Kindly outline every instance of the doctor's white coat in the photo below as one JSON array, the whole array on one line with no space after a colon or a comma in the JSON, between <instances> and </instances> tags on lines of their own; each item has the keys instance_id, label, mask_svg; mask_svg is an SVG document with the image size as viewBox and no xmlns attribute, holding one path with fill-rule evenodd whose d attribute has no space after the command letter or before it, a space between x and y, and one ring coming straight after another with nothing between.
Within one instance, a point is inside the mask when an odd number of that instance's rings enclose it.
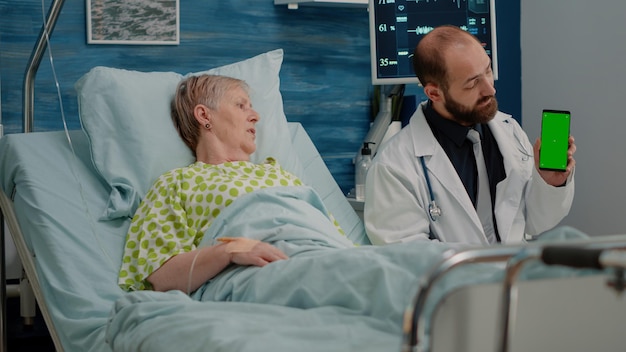
<instances>
[{"instance_id":1,"label":"doctor's white coat","mask_svg":"<svg viewBox=\"0 0 626 352\"><path fill-rule=\"evenodd\" d=\"M417 109L407 126L379 148L367 175L364 214L366 231L373 245L429 239L429 234L444 242L474 245L489 245L477 213L457 173L445 152L433 135L422 111L423 103ZM519 124L509 115L499 112L488 124L503 156L506 178L497 185L494 208L498 231L503 243L523 242L525 235L536 235L557 225L569 212L574 196L573 172L564 187L554 187L545 183L535 168L532 145ZM436 203L443 213L433 221L430 217L428 208L431 201L419 157L424 157Z\"/></svg>"}]
</instances>

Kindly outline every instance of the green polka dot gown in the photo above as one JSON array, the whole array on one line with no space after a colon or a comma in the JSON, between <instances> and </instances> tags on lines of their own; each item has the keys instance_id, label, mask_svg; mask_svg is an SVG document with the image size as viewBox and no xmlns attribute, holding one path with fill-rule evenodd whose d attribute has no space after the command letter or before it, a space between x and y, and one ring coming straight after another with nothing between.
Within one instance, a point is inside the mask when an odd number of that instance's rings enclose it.
<instances>
[{"instance_id":1,"label":"green polka dot gown","mask_svg":"<svg viewBox=\"0 0 626 352\"><path fill-rule=\"evenodd\" d=\"M299 186L303 183L294 175L282 169L274 159L268 158L262 165L244 161L231 162L215 165L197 162L187 167L172 170L160 176L146 195L134 216L127 234L122 264L118 283L124 290L142 290L151 288L146 279L149 275L174 255L195 249L213 220L219 215L221 211L241 195L263 188L281 186ZM339 233L343 232L335 220Z\"/></svg>"}]
</instances>

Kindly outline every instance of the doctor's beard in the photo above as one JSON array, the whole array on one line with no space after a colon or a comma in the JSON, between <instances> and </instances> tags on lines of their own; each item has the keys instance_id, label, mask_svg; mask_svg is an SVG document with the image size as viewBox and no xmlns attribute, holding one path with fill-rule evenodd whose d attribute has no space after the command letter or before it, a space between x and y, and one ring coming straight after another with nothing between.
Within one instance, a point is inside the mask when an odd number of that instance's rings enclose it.
<instances>
[{"instance_id":1,"label":"doctor's beard","mask_svg":"<svg viewBox=\"0 0 626 352\"><path fill-rule=\"evenodd\" d=\"M489 96L481 98L473 107L467 108L452 98L447 91L444 91L445 101L445 109L460 123L466 125L472 125L486 123L490 121L495 115L498 108L498 104L495 96Z\"/></svg>"}]
</instances>

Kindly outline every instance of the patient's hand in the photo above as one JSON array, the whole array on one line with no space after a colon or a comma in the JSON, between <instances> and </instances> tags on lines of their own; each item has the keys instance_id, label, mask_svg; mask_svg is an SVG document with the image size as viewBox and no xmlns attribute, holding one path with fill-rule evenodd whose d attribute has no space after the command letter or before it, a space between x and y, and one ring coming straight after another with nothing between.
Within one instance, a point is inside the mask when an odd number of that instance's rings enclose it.
<instances>
[{"instance_id":1,"label":"patient's hand","mask_svg":"<svg viewBox=\"0 0 626 352\"><path fill-rule=\"evenodd\" d=\"M280 249L267 243L262 242L245 238L236 238L226 244L226 252L231 254L231 262L240 265L252 265L261 267L271 262L278 260L288 259L287 255L283 253Z\"/></svg>"},{"instance_id":2,"label":"patient's hand","mask_svg":"<svg viewBox=\"0 0 626 352\"><path fill-rule=\"evenodd\" d=\"M217 240L222 243L216 245L203 247L198 249L173 256L147 278L155 291L166 291L174 289L189 293L193 292L204 283L217 275L231 263L246 265L263 266L274 261L288 258L281 250L269 244L256 240L244 238L221 238Z\"/></svg>"}]
</instances>

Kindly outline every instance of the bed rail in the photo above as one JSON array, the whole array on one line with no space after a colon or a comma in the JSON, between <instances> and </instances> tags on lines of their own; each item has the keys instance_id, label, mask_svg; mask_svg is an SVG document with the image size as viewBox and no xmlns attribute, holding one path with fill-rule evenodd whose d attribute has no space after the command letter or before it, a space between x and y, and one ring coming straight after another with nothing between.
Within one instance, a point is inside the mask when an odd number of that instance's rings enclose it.
<instances>
[{"instance_id":1,"label":"bed rail","mask_svg":"<svg viewBox=\"0 0 626 352\"><path fill-rule=\"evenodd\" d=\"M26 69L23 85L23 119L22 128L24 133L32 132L34 123L34 85L36 74L47 46L48 40L52 33L65 0L54 0L51 5L33 50ZM0 286L0 352L7 351L6 306L6 282L5 259L5 248L4 213L0 210Z\"/></svg>"},{"instance_id":2,"label":"bed rail","mask_svg":"<svg viewBox=\"0 0 626 352\"><path fill-rule=\"evenodd\" d=\"M12 200L8 197L2 189L0 189L0 217L3 224L5 219L8 227L16 242L24 238L15 213ZM42 302L44 298L36 270L33 258L25 249L26 245L15 246L22 261L27 264L23 268L29 281L33 289L33 294L36 300ZM63 350L59 337L53 323L50 313L45 305L41 305L39 308L46 324L49 328L48 331L57 351L62 352ZM3 297L3 320L2 325L5 327L6 320L4 306L6 303L6 297ZM2 342L2 346L4 346L4 350L0 349L0 351L7 351L6 346L6 331L3 331L4 334ZM4 233L1 238L4 239Z\"/></svg>"},{"instance_id":3,"label":"bed rail","mask_svg":"<svg viewBox=\"0 0 626 352\"><path fill-rule=\"evenodd\" d=\"M0 352L7 351L6 330L6 282L5 259L5 246L4 219L4 215L0 209L0 279L1 283L0 288Z\"/></svg>"},{"instance_id":4,"label":"bed rail","mask_svg":"<svg viewBox=\"0 0 626 352\"><path fill-rule=\"evenodd\" d=\"M23 85L23 132L27 133L32 132L34 124L34 84L36 75L44 53L47 47L48 40L52 33L56 24L57 20L65 1L63 0L54 0L51 5L44 24L39 35L30 57L28 65L26 69Z\"/></svg>"},{"instance_id":5,"label":"bed rail","mask_svg":"<svg viewBox=\"0 0 626 352\"><path fill-rule=\"evenodd\" d=\"M412 305L405 311L404 338L401 352L425 352L430 351L430 340L426 339L425 322L433 320L424 314L424 308L428 297L435 284L449 272L456 268L467 264L503 262L507 263L502 284L502 292L501 296L502 308L499 319L500 332L497 336L497 351L504 352L509 351L509 343L513 335L517 304L517 279L523 265L531 261L542 260L544 252L547 248L554 247L555 243L537 242L524 245L517 245L466 250L449 255L436 265L426 279L419 288ZM570 241L559 247L572 248L583 250L594 250L597 256L599 251L626 250L626 236L620 235L618 236L607 236L600 238ZM620 293L624 288L624 268L617 265L614 259L603 267L616 267L615 278L606 283ZM622 261L626 261L621 253ZM554 263L563 265L567 263Z\"/></svg>"},{"instance_id":6,"label":"bed rail","mask_svg":"<svg viewBox=\"0 0 626 352\"><path fill-rule=\"evenodd\" d=\"M506 261L520 251L521 246L514 246L506 247L492 247L477 249L471 249L451 254L437 265L434 268L423 283L419 288L412 305L406 310L404 320L404 340L402 348L402 352L421 352L428 351L429 347L423 338L425 335L425 322L431 317L426 317L424 313L425 304L430 293L435 284L449 272L454 269L463 265L474 263L485 263L502 262Z\"/></svg>"},{"instance_id":7,"label":"bed rail","mask_svg":"<svg viewBox=\"0 0 626 352\"><path fill-rule=\"evenodd\" d=\"M602 239L598 242L593 242L582 244L574 244L570 245L564 244L558 245L554 244L530 248L522 251L508 261L503 282L501 325L502 329L499 344L499 351L506 352L510 351L510 344L513 334L517 310L517 278L523 266L530 261L540 260L546 265L563 265L578 268L604 269L610 267L616 269L613 280L606 283L613 288L618 294L624 290L624 271L626 267L623 263L624 254L614 255L617 250L626 250L626 239L622 236L615 236ZM609 260L618 256L621 261L610 260L603 264L599 260L603 252L610 255ZM563 256L563 260L558 260L558 253L567 253ZM546 254L557 253L551 258L547 258ZM555 261L551 259L557 257ZM592 256L595 260L590 259Z\"/></svg>"}]
</instances>

